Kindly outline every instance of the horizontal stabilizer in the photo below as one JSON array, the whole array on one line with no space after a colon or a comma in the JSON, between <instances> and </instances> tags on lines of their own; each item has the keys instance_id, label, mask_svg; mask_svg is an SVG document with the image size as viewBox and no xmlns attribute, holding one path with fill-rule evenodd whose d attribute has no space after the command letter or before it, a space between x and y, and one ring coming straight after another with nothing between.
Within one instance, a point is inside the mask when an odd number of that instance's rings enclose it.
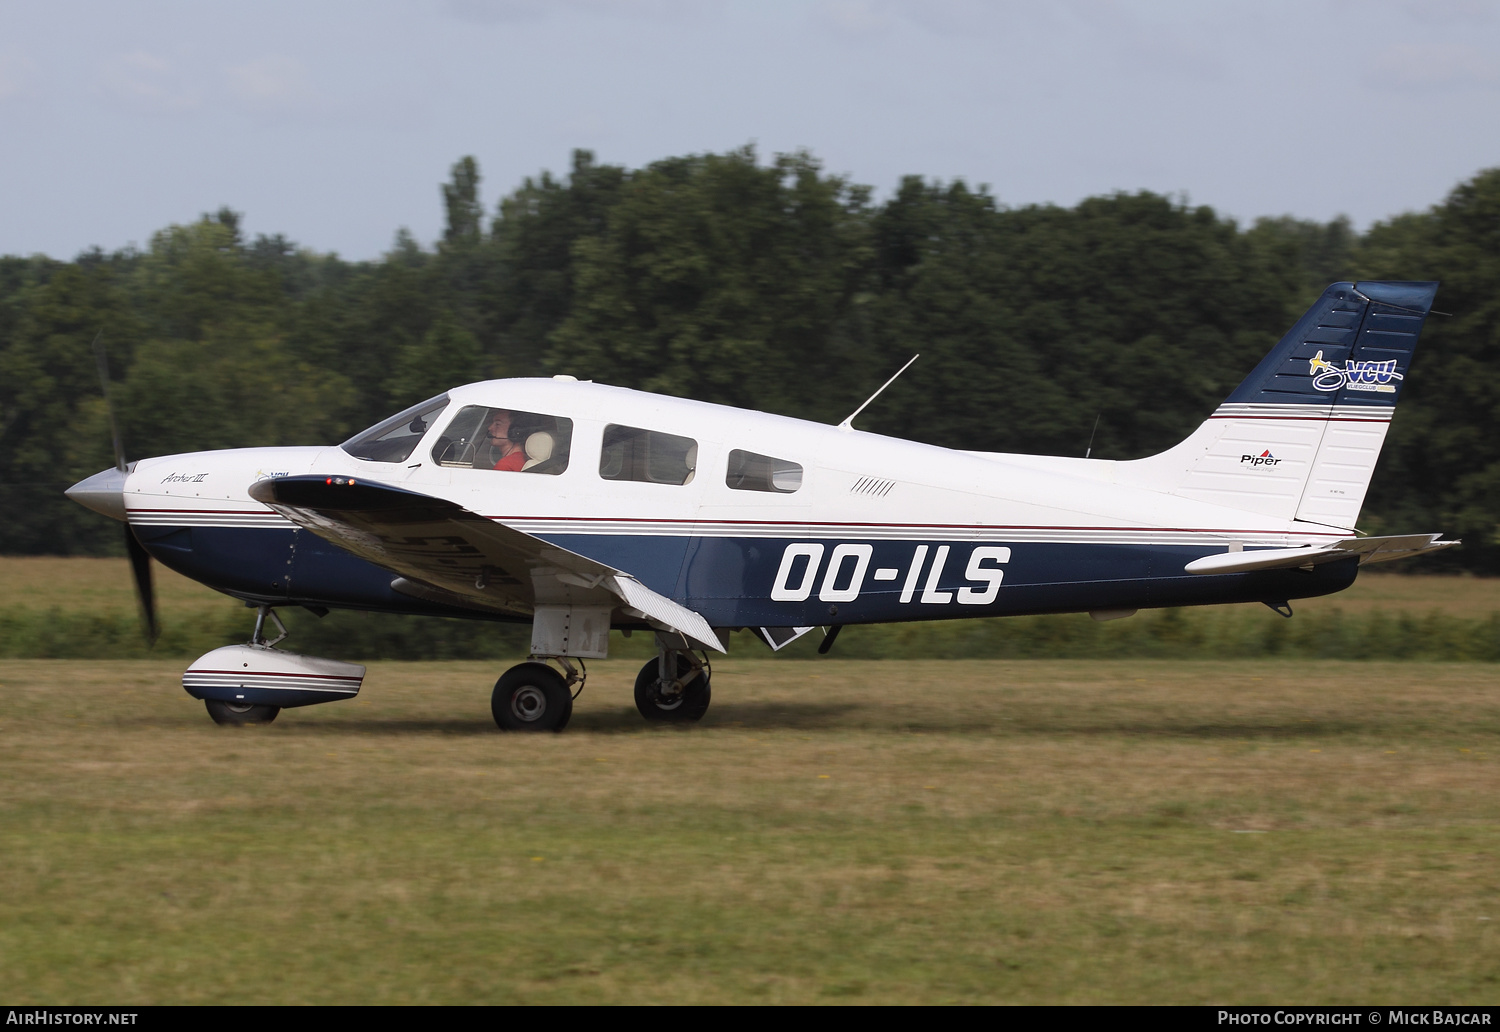
<instances>
[{"instance_id":1,"label":"horizontal stabilizer","mask_svg":"<svg viewBox=\"0 0 1500 1032\"><path fill-rule=\"evenodd\" d=\"M1387 561L1446 548L1461 543L1456 540L1441 540L1438 534L1408 535L1340 539L1328 545L1227 552L1203 557L1186 564L1186 572L1197 574L1231 574L1276 569L1292 569L1357 557L1360 564Z\"/></svg>"}]
</instances>

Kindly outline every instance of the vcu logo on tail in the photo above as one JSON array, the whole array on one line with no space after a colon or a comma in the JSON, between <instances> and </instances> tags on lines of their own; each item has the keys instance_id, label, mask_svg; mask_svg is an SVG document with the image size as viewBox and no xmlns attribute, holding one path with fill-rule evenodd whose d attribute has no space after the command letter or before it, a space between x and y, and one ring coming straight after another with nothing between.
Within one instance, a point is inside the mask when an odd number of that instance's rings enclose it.
<instances>
[{"instance_id":1,"label":"vcu logo on tail","mask_svg":"<svg viewBox=\"0 0 1500 1032\"><path fill-rule=\"evenodd\" d=\"M1323 353L1320 349L1309 362L1309 372L1313 379L1314 389L1324 392L1333 392L1347 387L1351 390L1392 394L1396 393L1396 386L1392 381L1404 380L1403 374L1396 372L1397 361L1393 359L1385 360L1346 360L1342 369L1323 359Z\"/></svg>"}]
</instances>

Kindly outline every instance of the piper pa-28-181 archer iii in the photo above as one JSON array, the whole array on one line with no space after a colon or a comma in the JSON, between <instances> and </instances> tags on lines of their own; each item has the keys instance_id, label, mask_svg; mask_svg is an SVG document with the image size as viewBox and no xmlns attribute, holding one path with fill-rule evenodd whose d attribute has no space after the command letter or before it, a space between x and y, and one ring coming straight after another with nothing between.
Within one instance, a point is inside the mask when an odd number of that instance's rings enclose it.
<instances>
[{"instance_id":1,"label":"piper pa-28-181 archer iii","mask_svg":"<svg viewBox=\"0 0 1500 1032\"><path fill-rule=\"evenodd\" d=\"M1131 461L956 451L853 430L852 416L837 427L559 377L470 383L407 409L336 447L282 447L187 453L118 464L67 491L78 502L122 521L149 622L151 558L259 609L251 642L210 651L187 670L183 685L220 724L266 723L283 708L348 698L359 692L365 667L277 650L263 632L276 607L340 608L531 622L531 659L503 673L492 692L492 714L502 729L559 730L569 721L584 659L605 657L610 628L654 632L658 654L637 677L634 700L647 720L697 721L710 703L709 651L724 651L730 629L750 628L775 649L815 627L824 627L823 652L844 625L1075 611L1108 620L1143 608L1259 601L1290 615L1289 601L1347 588L1362 564L1446 548L1438 534L1366 537L1353 529L1438 284L1407 282L1335 283L1191 437L1163 453Z\"/></svg>"}]
</instances>

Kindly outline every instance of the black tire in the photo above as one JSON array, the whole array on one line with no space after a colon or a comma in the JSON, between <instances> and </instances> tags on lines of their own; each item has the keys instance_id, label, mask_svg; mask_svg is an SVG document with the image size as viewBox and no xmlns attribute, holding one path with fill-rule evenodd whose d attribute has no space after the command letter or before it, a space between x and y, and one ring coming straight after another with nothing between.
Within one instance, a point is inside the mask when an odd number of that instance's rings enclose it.
<instances>
[{"instance_id":1,"label":"black tire","mask_svg":"<svg viewBox=\"0 0 1500 1032\"><path fill-rule=\"evenodd\" d=\"M492 713L496 723L502 730L512 731L559 732L566 726L572 714L572 696L562 675L545 664L532 662L521 664L505 672L497 681L492 694Z\"/></svg>"},{"instance_id":2,"label":"black tire","mask_svg":"<svg viewBox=\"0 0 1500 1032\"><path fill-rule=\"evenodd\" d=\"M274 721L280 711L280 707L265 705L257 705L208 699L204 701L208 714L215 723L222 726L247 726L268 724Z\"/></svg>"},{"instance_id":3,"label":"black tire","mask_svg":"<svg viewBox=\"0 0 1500 1032\"><path fill-rule=\"evenodd\" d=\"M681 723L696 722L704 716L711 700L711 690L708 671L704 669L684 686L680 695L672 698L663 695L658 659L652 659L642 668L635 682L634 697L639 712L648 721ZM678 678L684 677L693 669L690 661L680 653L674 653Z\"/></svg>"}]
</instances>

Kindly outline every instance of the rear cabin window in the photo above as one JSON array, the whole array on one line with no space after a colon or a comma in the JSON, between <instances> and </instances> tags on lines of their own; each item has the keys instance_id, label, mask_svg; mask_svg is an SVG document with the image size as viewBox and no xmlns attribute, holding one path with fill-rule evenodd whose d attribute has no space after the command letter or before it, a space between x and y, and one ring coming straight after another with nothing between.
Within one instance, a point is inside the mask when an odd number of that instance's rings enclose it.
<instances>
[{"instance_id":1,"label":"rear cabin window","mask_svg":"<svg viewBox=\"0 0 1500 1032\"><path fill-rule=\"evenodd\" d=\"M736 449L730 452L725 484L730 488L736 490L778 493L793 493L802 486L803 468L799 463L742 450Z\"/></svg>"},{"instance_id":2,"label":"rear cabin window","mask_svg":"<svg viewBox=\"0 0 1500 1032\"><path fill-rule=\"evenodd\" d=\"M644 429L611 424L605 428L599 473L602 479L680 485L690 483L695 473L698 449L696 441L690 438Z\"/></svg>"},{"instance_id":3,"label":"rear cabin window","mask_svg":"<svg viewBox=\"0 0 1500 1032\"><path fill-rule=\"evenodd\" d=\"M568 467L573 422L565 417L513 409L482 406L465 406L442 432L432 450L434 461L445 467L551 474L559 474Z\"/></svg>"},{"instance_id":4,"label":"rear cabin window","mask_svg":"<svg viewBox=\"0 0 1500 1032\"><path fill-rule=\"evenodd\" d=\"M446 393L413 406L381 422L343 443L340 448L357 458L381 462L405 462L428 430L431 423L447 406L449 399Z\"/></svg>"}]
</instances>

